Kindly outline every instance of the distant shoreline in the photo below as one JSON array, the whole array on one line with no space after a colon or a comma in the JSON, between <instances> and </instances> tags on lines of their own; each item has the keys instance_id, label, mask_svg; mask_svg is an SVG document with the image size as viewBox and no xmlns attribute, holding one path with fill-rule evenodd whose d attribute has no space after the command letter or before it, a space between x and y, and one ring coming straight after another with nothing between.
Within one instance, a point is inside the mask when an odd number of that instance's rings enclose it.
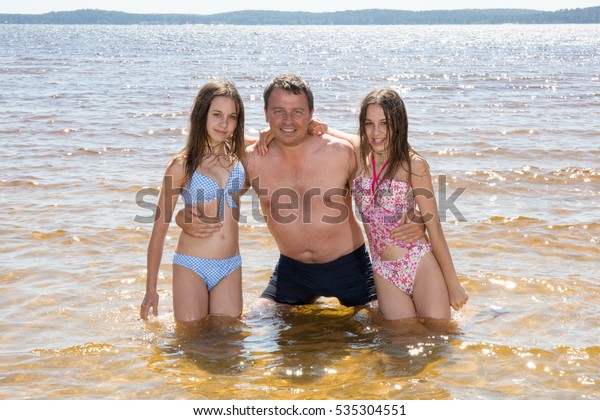
<instances>
[{"instance_id":1,"label":"distant shoreline","mask_svg":"<svg viewBox=\"0 0 600 420\"><path fill-rule=\"evenodd\" d=\"M586 8L564 9L551 12L527 9L471 9L457 10L414 11L374 9L316 13L249 10L206 15L186 14L139 14L93 9L87 9L39 14L0 14L0 24L52 24L61 25L84 24L134 25L222 24L235 25L441 25L506 24L591 24L600 23L600 6Z\"/></svg>"}]
</instances>

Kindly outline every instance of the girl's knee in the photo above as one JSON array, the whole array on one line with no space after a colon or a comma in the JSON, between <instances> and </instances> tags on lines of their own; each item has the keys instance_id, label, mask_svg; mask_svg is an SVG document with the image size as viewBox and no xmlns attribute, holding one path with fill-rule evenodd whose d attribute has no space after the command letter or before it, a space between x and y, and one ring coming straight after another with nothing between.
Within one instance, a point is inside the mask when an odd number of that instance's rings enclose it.
<instances>
[{"instance_id":1,"label":"girl's knee","mask_svg":"<svg viewBox=\"0 0 600 420\"><path fill-rule=\"evenodd\" d=\"M439 307L429 308L425 310L419 312L419 316L423 318L428 318L434 320L438 320L447 321L451 319L451 313L449 305L447 308L443 307Z\"/></svg>"}]
</instances>

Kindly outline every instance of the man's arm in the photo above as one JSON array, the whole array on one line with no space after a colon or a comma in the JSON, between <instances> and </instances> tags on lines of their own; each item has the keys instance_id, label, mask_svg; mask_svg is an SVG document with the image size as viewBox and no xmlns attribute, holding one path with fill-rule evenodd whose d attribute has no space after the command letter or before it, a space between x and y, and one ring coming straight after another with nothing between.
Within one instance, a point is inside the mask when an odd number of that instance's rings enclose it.
<instances>
[{"instance_id":1,"label":"man's arm","mask_svg":"<svg viewBox=\"0 0 600 420\"><path fill-rule=\"evenodd\" d=\"M192 205L184 208L178 211L175 218L176 224L187 234L193 237L200 238L210 237L214 233L218 232L222 226L222 222L214 222L203 220L197 212L196 206Z\"/></svg>"},{"instance_id":2,"label":"man's arm","mask_svg":"<svg viewBox=\"0 0 600 420\"><path fill-rule=\"evenodd\" d=\"M425 240L423 241L430 242L426 234L425 225L420 214L415 212L407 217L406 214L403 214L400 225L390 231L390 235L396 240L407 242L415 242Z\"/></svg>"}]
</instances>

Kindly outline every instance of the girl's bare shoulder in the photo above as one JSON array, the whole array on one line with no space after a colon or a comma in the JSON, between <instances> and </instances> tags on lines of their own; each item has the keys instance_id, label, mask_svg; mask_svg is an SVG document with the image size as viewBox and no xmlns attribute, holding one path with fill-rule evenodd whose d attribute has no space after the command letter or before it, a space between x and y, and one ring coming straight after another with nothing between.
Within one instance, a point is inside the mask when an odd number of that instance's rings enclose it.
<instances>
[{"instance_id":1,"label":"girl's bare shoulder","mask_svg":"<svg viewBox=\"0 0 600 420\"><path fill-rule=\"evenodd\" d=\"M411 171L413 175L420 176L430 176L430 168L428 163L424 157L414 151L410 156L411 162Z\"/></svg>"},{"instance_id":2,"label":"girl's bare shoulder","mask_svg":"<svg viewBox=\"0 0 600 420\"><path fill-rule=\"evenodd\" d=\"M180 153L172 157L166 166L165 175L169 175L177 179L183 179L185 176L186 161L185 156Z\"/></svg>"}]
</instances>

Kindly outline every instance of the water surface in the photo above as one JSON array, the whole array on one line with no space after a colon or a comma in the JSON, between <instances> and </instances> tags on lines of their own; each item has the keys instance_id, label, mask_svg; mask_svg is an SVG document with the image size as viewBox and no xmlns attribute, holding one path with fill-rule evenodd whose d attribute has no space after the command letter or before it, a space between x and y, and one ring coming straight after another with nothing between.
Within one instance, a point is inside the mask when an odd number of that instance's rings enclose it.
<instances>
[{"instance_id":1,"label":"water surface","mask_svg":"<svg viewBox=\"0 0 600 420\"><path fill-rule=\"evenodd\" d=\"M599 399L600 227L600 25L562 25L326 27L224 26L32 26L0 25L0 233L0 290L4 302L0 309L0 398L11 399ZM471 298L450 326L390 324L364 309L356 314L327 298L313 306L253 314L235 323L212 318L190 329L176 328L172 316L170 257L179 231L174 226L166 243L159 284L160 316L146 323L139 319L139 306L144 294L146 249L151 225L137 221L152 214L139 204L139 191L158 187L168 159L184 145L189 108L200 86L213 78L228 77L237 85L245 101L248 133L255 134L265 125L261 92L272 76L289 72L299 73L313 86L317 115L338 129L355 130L360 99L373 88L393 85L405 99L409 115L411 144L430 162L440 203L446 203L443 224L459 275ZM249 193L242 200L241 252L244 259L244 297L247 310L265 286L278 255L274 242L253 208L256 197Z\"/></svg>"}]
</instances>

